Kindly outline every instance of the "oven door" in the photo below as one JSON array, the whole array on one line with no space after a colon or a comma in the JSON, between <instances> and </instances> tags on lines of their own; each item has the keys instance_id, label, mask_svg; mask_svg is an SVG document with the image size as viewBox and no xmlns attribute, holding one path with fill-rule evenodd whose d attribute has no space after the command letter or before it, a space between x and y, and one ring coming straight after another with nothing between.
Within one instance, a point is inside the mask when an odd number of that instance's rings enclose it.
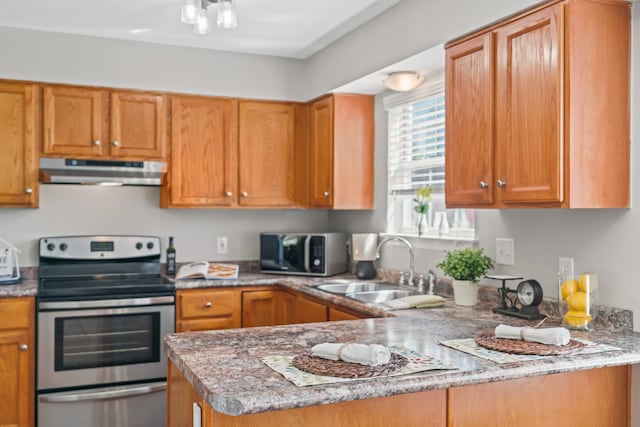
<instances>
[{"instance_id":1,"label":"oven door","mask_svg":"<svg viewBox=\"0 0 640 427\"><path fill-rule=\"evenodd\" d=\"M175 312L175 299L172 295L159 297L81 301L39 301L38 306L38 370L37 387L39 391L45 390L166 378L166 355L161 341L164 335L174 332Z\"/></svg>"}]
</instances>

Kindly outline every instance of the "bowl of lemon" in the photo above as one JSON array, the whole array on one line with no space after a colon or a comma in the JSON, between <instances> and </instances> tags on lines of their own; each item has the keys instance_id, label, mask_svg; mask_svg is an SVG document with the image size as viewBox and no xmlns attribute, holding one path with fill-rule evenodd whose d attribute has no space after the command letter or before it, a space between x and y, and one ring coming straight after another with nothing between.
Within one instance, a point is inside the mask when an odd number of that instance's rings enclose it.
<instances>
[{"instance_id":1,"label":"bowl of lemon","mask_svg":"<svg viewBox=\"0 0 640 427\"><path fill-rule=\"evenodd\" d=\"M561 276L559 282L559 309L563 325L572 329L577 329L588 330L596 315L596 311L595 307L597 299L598 279L597 273L583 273L576 277Z\"/></svg>"}]
</instances>

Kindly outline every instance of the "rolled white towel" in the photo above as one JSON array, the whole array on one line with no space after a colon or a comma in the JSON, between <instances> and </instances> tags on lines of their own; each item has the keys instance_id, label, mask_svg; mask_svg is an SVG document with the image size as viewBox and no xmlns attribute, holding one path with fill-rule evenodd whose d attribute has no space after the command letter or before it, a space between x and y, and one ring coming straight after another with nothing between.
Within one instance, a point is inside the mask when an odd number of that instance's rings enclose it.
<instances>
[{"instance_id":1,"label":"rolled white towel","mask_svg":"<svg viewBox=\"0 0 640 427\"><path fill-rule=\"evenodd\" d=\"M319 357L332 360L341 360L352 363L356 363L364 365L375 366L385 364L389 362L391 356L390 351L386 346L375 344L370 345L355 343L322 343L314 346L311 350L313 356Z\"/></svg>"},{"instance_id":2,"label":"rolled white towel","mask_svg":"<svg viewBox=\"0 0 640 427\"><path fill-rule=\"evenodd\" d=\"M527 341L553 345L567 345L570 340L570 332L565 328L560 327L552 328L548 328L514 327L501 324L495 328L495 335L497 338L518 339Z\"/></svg>"}]
</instances>

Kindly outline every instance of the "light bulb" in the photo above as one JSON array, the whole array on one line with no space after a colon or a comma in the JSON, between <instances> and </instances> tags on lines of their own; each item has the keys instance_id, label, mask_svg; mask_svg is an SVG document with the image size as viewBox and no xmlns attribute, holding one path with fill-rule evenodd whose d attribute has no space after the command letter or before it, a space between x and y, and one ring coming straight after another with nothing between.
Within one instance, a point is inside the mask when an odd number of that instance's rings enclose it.
<instances>
[{"instance_id":1,"label":"light bulb","mask_svg":"<svg viewBox=\"0 0 640 427\"><path fill-rule=\"evenodd\" d=\"M201 0L183 0L181 12L181 22L189 24L194 24L195 22L197 13L200 8L201 10Z\"/></svg>"},{"instance_id":2,"label":"light bulb","mask_svg":"<svg viewBox=\"0 0 640 427\"><path fill-rule=\"evenodd\" d=\"M231 29L236 28L238 24L237 19L237 14L234 3L230 0L218 0L217 24L218 26L225 29Z\"/></svg>"},{"instance_id":3,"label":"light bulb","mask_svg":"<svg viewBox=\"0 0 640 427\"><path fill-rule=\"evenodd\" d=\"M410 71L401 71L389 74L384 81L385 86L395 91L405 92L413 89L419 85L424 80L424 76L416 72Z\"/></svg>"},{"instance_id":4,"label":"light bulb","mask_svg":"<svg viewBox=\"0 0 640 427\"><path fill-rule=\"evenodd\" d=\"M208 18L206 9L199 9L198 13L197 13L193 29L194 33L200 35L207 35L210 31L210 23Z\"/></svg>"}]
</instances>

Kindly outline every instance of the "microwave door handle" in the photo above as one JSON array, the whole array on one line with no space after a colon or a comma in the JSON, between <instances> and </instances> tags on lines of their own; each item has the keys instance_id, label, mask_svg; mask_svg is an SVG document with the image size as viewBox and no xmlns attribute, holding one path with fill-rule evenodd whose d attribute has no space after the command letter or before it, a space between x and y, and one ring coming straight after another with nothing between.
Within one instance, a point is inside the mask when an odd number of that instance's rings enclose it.
<instances>
[{"instance_id":1,"label":"microwave door handle","mask_svg":"<svg viewBox=\"0 0 640 427\"><path fill-rule=\"evenodd\" d=\"M310 242L311 236L305 236L305 243L304 248L305 246L304 263L305 270L308 274L310 271Z\"/></svg>"},{"instance_id":2,"label":"microwave door handle","mask_svg":"<svg viewBox=\"0 0 640 427\"><path fill-rule=\"evenodd\" d=\"M54 403L73 402L95 400L106 400L127 397L149 394L166 390L166 383L118 390L114 390L97 392L88 392L58 396L52 395L51 396L43 395L39 396L39 400L44 403Z\"/></svg>"}]
</instances>

